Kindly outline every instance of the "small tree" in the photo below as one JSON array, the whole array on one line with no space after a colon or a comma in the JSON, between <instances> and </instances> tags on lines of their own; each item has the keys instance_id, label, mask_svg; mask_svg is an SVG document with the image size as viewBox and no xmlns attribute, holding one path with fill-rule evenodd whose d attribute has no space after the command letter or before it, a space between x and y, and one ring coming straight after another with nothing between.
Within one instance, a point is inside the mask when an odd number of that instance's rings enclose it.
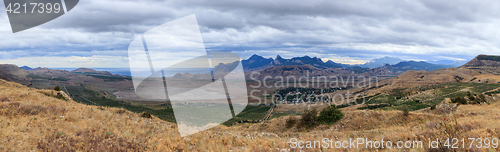
<instances>
[{"instance_id":1,"label":"small tree","mask_svg":"<svg viewBox=\"0 0 500 152\"><path fill-rule=\"evenodd\" d=\"M329 124L327 125L332 125L341 119L344 115L335 105L331 105L331 106L324 108L320 113L318 117L318 121L324 123Z\"/></svg>"},{"instance_id":2,"label":"small tree","mask_svg":"<svg viewBox=\"0 0 500 152\"><path fill-rule=\"evenodd\" d=\"M56 91L61 91L60 87L59 86L55 86L54 89Z\"/></svg>"}]
</instances>

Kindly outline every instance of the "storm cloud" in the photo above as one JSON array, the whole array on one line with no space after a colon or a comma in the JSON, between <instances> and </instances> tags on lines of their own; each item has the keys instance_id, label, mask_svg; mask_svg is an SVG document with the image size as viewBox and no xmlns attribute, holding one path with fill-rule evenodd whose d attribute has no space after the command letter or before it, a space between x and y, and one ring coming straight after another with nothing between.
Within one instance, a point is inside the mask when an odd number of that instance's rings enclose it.
<instances>
[{"instance_id":1,"label":"storm cloud","mask_svg":"<svg viewBox=\"0 0 500 152\"><path fill-rule=\"evenodd\" d=\"M115 56L126 59L128 44L141 33L164 23L192 14L196 14L204 42L207 50L234 52L245 58L253 54L273 57L279 54L284 57L302 56L304 55L315 56L343 63L355 63L364 62L376 57L390 56L416 60L452 60L469 59L479 54L500 54L500 33L497 29L500 25L500 2L492 0L479 1L453 0L436 1L430 0L392 0L370 1L362 0L340 1L310 1L278 0L269 1L261 0L245 0L241 1L221 0L214 1L202 0L170 1L148 0L83 0L70 12L46 24L14 34L10 31L10 27L6 13L0 13L0 60L12 60L30 57L78 57ZM117 63L116 67L124 67L125 61Z\"/></svg>"}]
</instances>

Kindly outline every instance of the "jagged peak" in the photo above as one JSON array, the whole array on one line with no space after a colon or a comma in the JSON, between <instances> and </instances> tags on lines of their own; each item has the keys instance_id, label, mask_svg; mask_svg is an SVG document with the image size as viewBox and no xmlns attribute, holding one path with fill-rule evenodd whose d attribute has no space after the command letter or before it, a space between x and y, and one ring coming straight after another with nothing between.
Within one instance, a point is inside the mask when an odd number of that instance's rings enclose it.
<instances>
[{"instance_id":1,"label":"jagged peak","mask_svg":"<svg viewBox=\"0 0 500 152\"><path fill-rule=\"evenodd\" d=\"M281 59L279 60L283 59L280 55L277 55L276 58L276 60Z\"/></svg>"}]
</instances>

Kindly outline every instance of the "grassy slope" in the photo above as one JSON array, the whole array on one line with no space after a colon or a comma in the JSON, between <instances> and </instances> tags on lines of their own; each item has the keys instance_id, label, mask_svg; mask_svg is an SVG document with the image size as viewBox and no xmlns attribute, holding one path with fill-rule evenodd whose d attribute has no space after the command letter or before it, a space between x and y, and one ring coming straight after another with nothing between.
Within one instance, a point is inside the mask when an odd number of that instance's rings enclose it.
<instances>
[{"instance_id":1,"label":"grassy slope","mask_svg":"<svg viewBox=\"0 0 500 152\"><path fill-rule=\"evenodd\" d=\"M170 151L175 150L198 151L202 150L223 151L267 151L279 148L288 148L290 138L296 138L300 140L321 140L325 137L340 140L347 140L354 137L361 137L373 140L390 140L394 142L401 140L422 140L425 144L429 138L438 138L442 139L451 137L462 138L476 137L489 138L500 138L500 103L492 100L491 105L471 105L459 106L459 110L450 115L443 116L420 113L412 113L407 117L396 111L379 111L363 110L345 111L345 117L337 123L331 126L323 125L307 132L299 132L298 128L285 129L285 117L273 119L262 123L246 124L230 127L219 126L187 137L180 137L174 124L162 121L155 117L151 119L141 118L138 114L129 112L116 108L104 108L76 103L72 100L65 101L44 95L40 92L51 93L51 90L38 90L0 80L0 140L0 151L61 150L94 151L104 150L109 151L118 150L141 151ZM356 149L360 151L377 149ZM326 151L333 151L336 149L329 149ZM490 151L500 150L497 148Z\"/></svg>"},{"instance_id":2,"label":"grassy slope","mask_svg":"<svg viewBox=\"0 0 500 152\"><path fill-rule=\"evenodd\" d=\"M99 106L110 107L123 108L129 111L137 113L148 112L157 117L163 120L175 123L175 117L172 109L170 103L166 102L165 104L149 105L141 104L145 102L126 101L120 100L115 98L107 92L102 91L98 91L94 89L89 89L95 86L83 85L61 85L62 91L68 94L77 102L86 104L91 105L95 105ZM263 118L269 108L265 106L249 106L243 111L234 118L224 123L226 125L231 125L236 122L243 121L257 121ZM36 81L32 81L33 86L39 88L49 88L52 86L47 84L50 79L54 84L54 81L68 81L61 79L51 79L44 77L36 75L29 75L30 78L36 79ZM74 73L81 74L103 79L105 81L121 81L125 79L130 79L125 77L107 76L101 76L89 75L93 73L84 73L72 72Z\"/></svg>"},{"instance_id":3,"label":"grassy slope","mask_svg":"<svg viewBox=\"0 0 500 152\"><path fill-rule=\"evenodd\" d=\"M54 90L38 90L2 80L0 80L0 140L0 151L28 151L32 150L49 151L126 151L152 151L191 150L201 150L226 151L235 147L240 147L249 141L245 138L239 138L234 141L228 139L234 139L232 135L225 135L221 132L225 127L221 126L215 129L217 136L212 133L204 132L184 138L180 137L175 124L163 121L156 117L149 119L140 117L139 114L129 112L120 108L108 108L77 103L71 99L61 100L45 94L55 94ZM267 145L262 141L256 141L255 144Z\"/></svg>"},{"instance_id":4,"label":"grassy slope","mask_svg":"<svg viewBox=\"0 0 500 152\"><path fill-rule=\"evenodd\" d=\"M408 98L404 96L400 99L397 98L402 96L394 92L394 91L386 94L382 94L375 97L366 102L367 106L359 109L371 109L394 110L401 110L405 107L412 111L421 109L429 107L433 105L437 105L446 98L461 97L465 97L468 90L472 94L481 94L500 87L500 84L494 84L472 83L448 83L446 84L442 84L429 86L425 86L416 88L408 89L402 89L398 90L398 92L401 90L413 93L407 96Z\"/></svg>"}]
</instances>

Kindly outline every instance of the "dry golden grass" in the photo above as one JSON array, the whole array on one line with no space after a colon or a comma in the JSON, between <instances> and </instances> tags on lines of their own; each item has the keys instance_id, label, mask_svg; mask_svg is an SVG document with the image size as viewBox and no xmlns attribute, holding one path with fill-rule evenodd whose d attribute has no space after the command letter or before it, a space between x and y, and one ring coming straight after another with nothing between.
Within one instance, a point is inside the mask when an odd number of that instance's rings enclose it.
<instances>
[{"instance_id":1,"label":"dry golden grass","mask_svg":"<svg viewBox=\"0 0 500 152\"><path fill-rule=\"evenodd\" d=\"M406 140L420 140L426 143L429 138L446 138L450 137L465 138L473 137L492 138L500 138L500 102L492 101L490 105L462 105L450 115L439 115L412 112L407 117L398 111L345 110L345 115L343 119L332 126L322 125L314 129L306 131L300 131L294 127L287 129L285 124L287 117L276 118L262 123L248 124L242 124L230 127L220 126L186 137L180 137L175 124L169 123L154 117L150 119L140 117L140 114L134 113L116 108L101 108L94 106L79 104L71 100L60 100L44 94L53 90L38 90L26 87L13 83L0 80L0 151L144 151L275 151L277 148L288 149L290 138L296 138L300 140L319 140L326 138L337 140L345 140L351 138L367 138L373 140L389 140L393 141ZM303 149L307 151L340 151L337 149ZM383 149L354 149L358 151L373 150L387 151ZM416 149L416 151L425 151L429 149ZM496 152L500 149L489 149Z\"/></svg>"}]
</instances>

